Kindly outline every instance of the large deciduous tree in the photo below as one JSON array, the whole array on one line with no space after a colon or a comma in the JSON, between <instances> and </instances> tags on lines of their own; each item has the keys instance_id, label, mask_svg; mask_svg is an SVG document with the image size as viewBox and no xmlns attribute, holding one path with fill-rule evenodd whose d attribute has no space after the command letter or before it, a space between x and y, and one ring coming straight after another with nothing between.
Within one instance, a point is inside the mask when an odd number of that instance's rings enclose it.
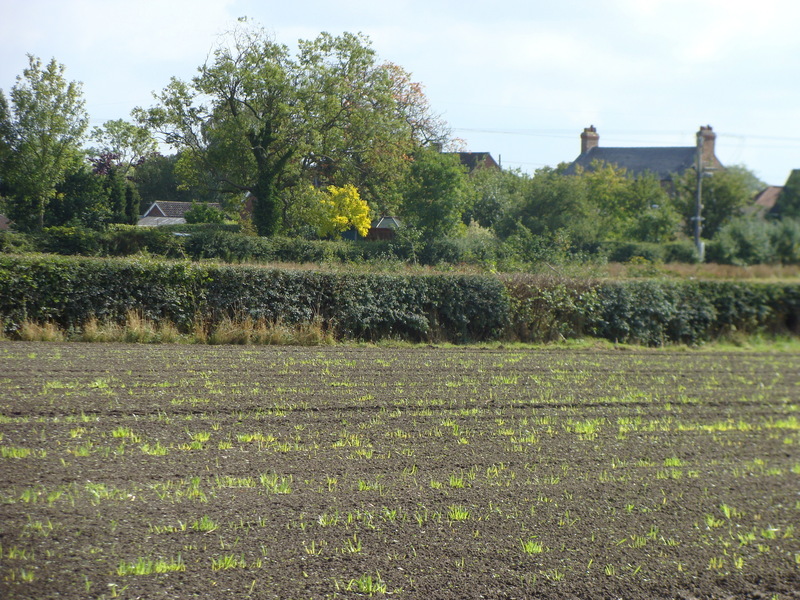
<instances>
[{"instance_id":1,"label":"large deciduous tree","mask_svg":"<svg viewBox=\"0 0 800 600\"><path fill-rule=\"evenodd\" d=\"M710 239L726 224L735 218L742 215L742 209L748 206L759 189L765 186L744 166L733 166L703 177L701 186L702 212L702 231L703 237ZM693 233L697 184L697 175L695 169L690 169L675 180L677 203L685 219L685 228L688 235Z\"/></svg>"},{"instance_id":2,"label":"large deciduous tree","mask_svg":"<svg viewBox=\"0 0 800 600\"><path fill-rule=\"evenodd\" d=\"M405 181L403 193L403 217L407 223L432 238L444 237L455 234L462 219L462 214L467 205L469 192L466 173L457 156L452 154L443 154L432 148L420 148L414 155L409 174Z\"/></svg>"},{"instance_id":3,"label":"large deciduous tree","mask_svg":"<svg viewBox=\"0 0 800 600\"><path fill-rule=\"evenodd\" d=\"M10 91L10 106L3 96L0 116L0 153L5 155L0 162L0 179L8 198L9 214L20 228L39 228L43 226L46 207L56 193L56 188L81 159L81 145L88 123L80 82L68 82L64 77L65 67L53 59L44 67L39 58L28 54L29 64Z\"/></svg>"},{"instance_id":4,"label":"large deciduous tree","mask_svg":"<svg viewBox=\"0 0 800 600\"><path fill-rule=\"evenodd\" d=\"M93 150L97 156L115 156L116 166L124 177L129 177L132 170L143 162L149 156L156 152L157 146L156 141L148 129L121 119L106 121L102 126L93 128L91 135L92 140L99 145Z\"/></svg>"},{"instance_id":5,"label":"large deciduous tree","mask_svg":"<svg viewBox=\"0 0 800 600\"><path fill-rule=\"evenodd\" d=\"M415 131L401 115L391 70L377 63L374 50L365 36L346 33L337 37L324 33L314 40L300 40L297 55L293 57L287 47L270 39L263 30L244 24L228 36L190 82L174 79L157 97L158 105L147 110L137 109L134 113L140 124L149 126L182 154L177 169L186 184L214 188L222 194L250 193L254 199L254 221L260 234L269 235L281 231L282 223L290 219L294 194L282 192L303 185L355 185L370 203L396 187L396 173L404 168L417 141Z\"/></svg>"}]
</instances>

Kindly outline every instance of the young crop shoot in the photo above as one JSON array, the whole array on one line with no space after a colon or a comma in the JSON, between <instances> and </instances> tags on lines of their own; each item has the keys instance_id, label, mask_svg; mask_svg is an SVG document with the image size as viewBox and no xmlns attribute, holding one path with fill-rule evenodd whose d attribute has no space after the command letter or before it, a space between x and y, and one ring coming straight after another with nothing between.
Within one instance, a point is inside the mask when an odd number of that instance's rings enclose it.
<instances>
[{"instance_id":1,"label":"young crop shoot","mask_svg":"<svg viewBox=\"0 0 800 600\"><path fill-rule=\"evenodd\" d=\"M142 557L133 562L121 562L117 568L117 572L118 576L158 574L179 571L185 571L186 567L180 554L176 558L166 559L153 559Z\"/></svg>"},{"instance_id":2,"label":"young crop shoot","mask_svg":"<svg viewBox=\"0 0 800 600\"><path fill-rule=\"evenodd\" d=\"M80 344L0 341L0 466L4 477L0 487L0 597L149 598L156 588L188 596L246 598L479 596L554 599L589 593L624 598L670 598L680 591L702 598L793 597L800 567L797 406L791 391L800 388L796 353L619 349L596 344L586 349L435 345L425 345L291 346ZM294 302L305 271L248 270L253 294L232 300L227 295L241 273L228 266L213 273L213 294L251 315L252 327L285 300L300 318L317 310L317 293L375 302L367 312L349 304L336 326L387 319L376 291L392 292L391 314L413 323L424 321L432 337L454 309L436 304L440 287L455 304L464 302L463 282L452 274L424 273L429 311L407 312L404 298L417 293L404 274L369 273L369 286L348 271L329 280L315 270L316 293ZM207 279L211 263L162 264L146 294L159 294L161 277L185 282L194 297L211 302L186 280L197 268ZM671 317L677 329L684 319L702 320L705 309L689 303ZM538 278L525 285L533 310L546 300ZM76 284L73 258L54 259L51 280L64 270ZM738 282L731 282L719 303L736 302ZM529 275L516 274L500 285L523 284ZM127 269L146 268L141 258L130 258ZM260 240L278 253L279 238ZM159 304L169 312L180 297ZM261 277L270 282L269 294L259 286ZM646 297L658 310L658 293Z\"/></svg>"}]
</instances>

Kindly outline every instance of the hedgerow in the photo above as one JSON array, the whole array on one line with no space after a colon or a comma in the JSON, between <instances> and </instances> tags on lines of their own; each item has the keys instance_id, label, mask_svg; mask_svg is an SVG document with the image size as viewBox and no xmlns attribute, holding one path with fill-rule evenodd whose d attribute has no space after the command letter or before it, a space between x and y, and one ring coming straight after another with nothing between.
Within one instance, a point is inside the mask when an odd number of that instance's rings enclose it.
<instances>
[{"instance_id":1,"label":"hedgerow","mask_svg":"<svg viewBox=\"0 0 800 600\"><path fill-rule=\"evenodd\" d=\"M227 318L248 318L293 324L320 320L342 338L375 340L388 337L416 340L444 340L463 342L498 338L505 331L509 317L508 299L501 281L489 276L353 274L238 266L216 266L208 264L147 259L100 259L69 257L0 255L0 315L6 332L15 332L25 321L52 322L66 329L79 329L91 319L122 322L133 310L149 320L169 320L186 331L199 320L212 324Z\"/></svg>"},{"instance_id":2,"label":"hedgerow","mask_svg":"<svg viewBox=\"0 0 800 600\"><path fill-rule=\"evenodd\" d=\"M91 320L123 322L133 311L146 319L173 323L186 332L201 322L210 326L228 319L246 319L291 325L318 322L341 339L393 339L465 342L503 339L535 342L592 336L614 341L655 346L670 343L699 343L735 332L800 332L800 284L711 281L638 280L608 281L535 276L365 274L298 270L147 259L109 259L31 255L0 255L0 314L5 332L14 334L26 322L53 323L67 330L80 330Z\"/></svg>"}]
</instances>

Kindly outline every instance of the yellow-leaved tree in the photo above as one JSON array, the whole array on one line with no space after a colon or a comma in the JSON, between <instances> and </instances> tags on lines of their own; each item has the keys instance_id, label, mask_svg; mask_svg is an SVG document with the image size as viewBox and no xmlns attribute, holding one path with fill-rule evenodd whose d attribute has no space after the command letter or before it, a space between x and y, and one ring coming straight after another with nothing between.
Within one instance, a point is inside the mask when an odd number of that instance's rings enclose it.
<instances>
[{"instance_id":1,"label":"yellow-leaved tree","mask_svg":"<svg viewBox=\"0 0 800 600\"><path fill-rule=\"evenodd\" d=\"M341 187L329 186L323 190L315 190L319 200L316 204L315 225L320 236L332 236L337 237L343 232L353 228L363 237L367 235L370 225L370 210L366 201L361 198L357 188L352 185L348 184Z\"/></svg>"}]
</instances>

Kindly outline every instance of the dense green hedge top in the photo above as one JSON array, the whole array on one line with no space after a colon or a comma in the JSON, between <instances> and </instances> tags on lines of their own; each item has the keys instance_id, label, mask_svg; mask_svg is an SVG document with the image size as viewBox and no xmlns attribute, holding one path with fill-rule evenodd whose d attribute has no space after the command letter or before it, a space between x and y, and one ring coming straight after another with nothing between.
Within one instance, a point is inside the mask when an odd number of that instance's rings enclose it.
<instances>
[{"instance_id":1,"label":"dense green hedge top","mask_svg":"<svg viewBox=\"0 0 800 600\"><path fill-rule=\"evenodd\" d=\"M352 274L142 259L96 259L69 257L2 255L0 259L0 314L7 330L16 328L23 320L53 321L65 327L79 327L90 318L121 320L132 309L151 319L168 319L182 327L189 327L197 318L218 321L225 317L261 319L291 323L320 320L344 337L366 339L397 337L415 340L442 339L460 342L496 338L503 333L509 319L509 307L503 284L491 276Z\"/></svg>"},{"instance_id":2,"label":"dense green hedge top","mask_svg":"<svg viewBox=\"0 0 800 600\"><path fill-rule=\"evenodd\" d=\"M167 319L188 330L198 318L213 324L227 317L262 319L290 324L318 320L344 338L373 340L389 337L416 340L482 341L502 338L526 341L544 341L589 335L617 341L659 345L670 342L697 343L731 332L764 330L800 332L800 284L706 281L642 280L622 281L580 280L534 276L361 274L224 265L147 259L100 259L38 255L0 255L0 317L6 331L14 331L24 320L53 321L66 328L80 328L88 319L123 320L131 309L151 319Z\"/></svg>"}]
</instances>

